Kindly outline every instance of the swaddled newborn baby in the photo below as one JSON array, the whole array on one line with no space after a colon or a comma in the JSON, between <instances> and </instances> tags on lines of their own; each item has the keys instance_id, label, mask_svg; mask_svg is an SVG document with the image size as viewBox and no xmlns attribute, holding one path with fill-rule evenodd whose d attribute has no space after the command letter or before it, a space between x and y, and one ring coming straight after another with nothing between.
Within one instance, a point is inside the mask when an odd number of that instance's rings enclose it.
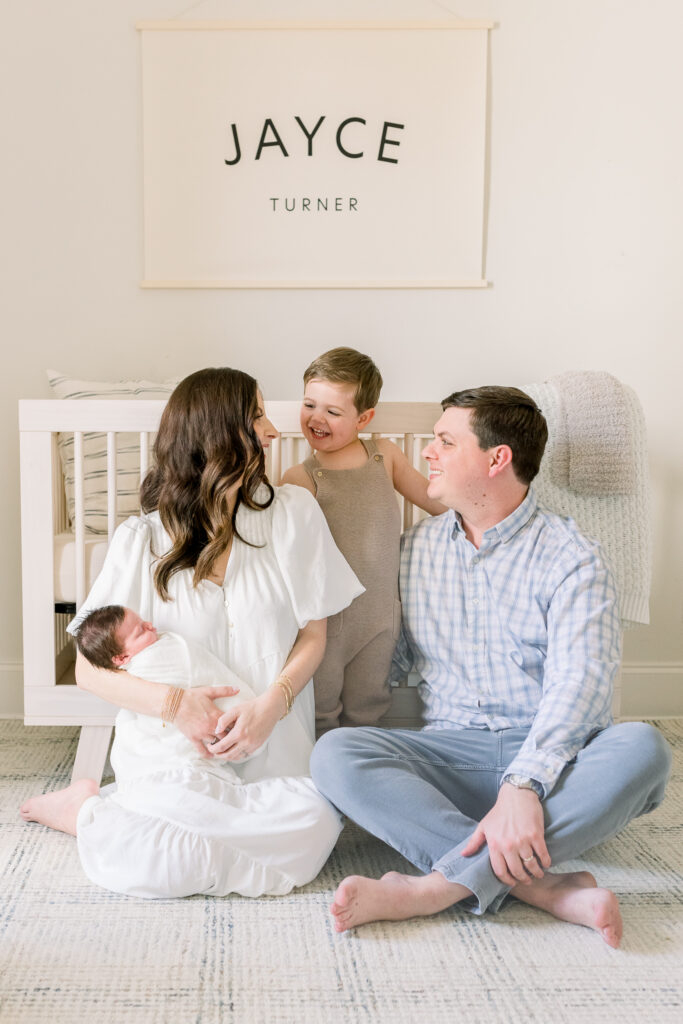
<instances>
[{"instance_id":1,"label":"swaddled newborn baby","mask_svg":"<svg viewBox=\"0 0 683 1024\"><path fill-rule=\"evenodd\" d=\"M231 686L239 690L239 694L215 700L222 711L256 696L249 686L202 645L171 632L161 633L132 610L119 605L109 605L91 612L80 625L75 635L78 650L95 666L110 669L126 669L133 676L175 687L216 686ZM123 709L117 715L111 762L118 782L177 766L184 761L199 762L209 770L240 784L239 773L232 767L259 756L265 749L266 743L247 758L229 764L217 758L202 759L191 742L173 725L152 717Z\"/></svg>"}]
</instances>

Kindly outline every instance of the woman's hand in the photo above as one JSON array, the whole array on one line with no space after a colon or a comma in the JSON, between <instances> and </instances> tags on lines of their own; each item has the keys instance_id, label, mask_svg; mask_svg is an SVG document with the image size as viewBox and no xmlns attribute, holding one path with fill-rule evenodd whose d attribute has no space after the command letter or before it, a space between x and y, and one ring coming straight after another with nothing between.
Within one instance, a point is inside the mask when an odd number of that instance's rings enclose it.
<instances>
[{"instance_id":1,"label":"woman's hand","mask_svg":"<svg viewBox=\"0 0 683 1024\"><path fill-rule=\"evenodd\" d=\"M214 703L215 699L233 696L239 693L239 689L229 686L218 686L214 687L204 686L185 690L173 723L192 742L202 757L210 757L215 751L210 745L214 737L222 732L218 727L219 721L227 716Z\"/></svg>"},{"instance_id":2,"label":"woman's hand","mask_svg":"<svg viewBox=\"0 0 683 1024\"><path fill-rule=\"evenodd\" d=\"M216 734L222 738L209 747L209 753L227 761L239 761L254 753L267 741L277 723L288 711L288 704L281 686L271 685L258 697L231 708L220 717L216 725ZM326 619L310 621L301 628L287 660L282 670L282 675L288 682L294 699L300 693L311 678L321 661L324 653L326 633Z\"/></svg>"},{"instance_id":3,"label":"woman's hand","mask_svg":"<svg viewBox=\"0 0 683 1024\"><path fill-rule=\"evenodd\" d=\"M266 742L286 708L281 689L277 687L271 687L255 699L235 706L222 714L217 723L215 733L222 738L209 747L209 753L226 761L239 761L251 755Z\"/></svg>"}]
</instances>

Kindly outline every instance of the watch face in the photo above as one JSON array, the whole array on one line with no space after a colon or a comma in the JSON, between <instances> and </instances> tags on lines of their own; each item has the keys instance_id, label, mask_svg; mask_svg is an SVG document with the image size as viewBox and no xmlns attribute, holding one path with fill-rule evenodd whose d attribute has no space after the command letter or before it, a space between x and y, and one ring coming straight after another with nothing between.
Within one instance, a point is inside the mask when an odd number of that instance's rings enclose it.
<instances>
[{"instance_id":1,"label":"watch face","mask_svg":"<svg viewBox=\"0 0 683 1024\"><path fill-rule=\"evenodd\" d=\"M511 774L504 778L504 781L508 782L516 788L525 789L530 789L538 795L542 796L542 789L540 789L540 784L530 778L515 774Z\"/></svg>"}]
</instances>

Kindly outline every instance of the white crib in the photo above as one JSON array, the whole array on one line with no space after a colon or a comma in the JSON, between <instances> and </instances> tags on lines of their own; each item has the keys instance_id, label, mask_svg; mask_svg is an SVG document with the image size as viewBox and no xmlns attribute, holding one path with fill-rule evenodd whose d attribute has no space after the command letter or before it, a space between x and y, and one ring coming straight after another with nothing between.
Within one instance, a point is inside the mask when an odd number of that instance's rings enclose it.
<instances>
[{"instance_id":1,"label":"white crib","mask_svg":"<svg viewBox=\"0 0 683 1024\"><path fill-rule=\"evenodd\" d=\"M152 439L164 407L164 400L26 400L19 402L24 646L24 712L26 725L79 725L81 732L72 778L101 777L117 708L77 687L74 678L74 650L65 628L74 611L84 601L117 524L116 434L133 432L139 436L140 477L147 471ZM396 441L416 467L420 468L420 455L442 410L437 403L380 403L373 421L373 437L384 436ZM89 537L86 532L84 437L90 432L106 433L106 537ZM309 450L299 430L299 401L266 402L267 415L282 433L268 452L268 477L276 483L287 468L303 460ZM57 439L60 432L74 435L74 515L70 533ZM419 724L419 702L413 685L395 689L389 725ZM409 526L424 513L398 498L402 508L404 526Z\"/></svg>"}]
</instances>

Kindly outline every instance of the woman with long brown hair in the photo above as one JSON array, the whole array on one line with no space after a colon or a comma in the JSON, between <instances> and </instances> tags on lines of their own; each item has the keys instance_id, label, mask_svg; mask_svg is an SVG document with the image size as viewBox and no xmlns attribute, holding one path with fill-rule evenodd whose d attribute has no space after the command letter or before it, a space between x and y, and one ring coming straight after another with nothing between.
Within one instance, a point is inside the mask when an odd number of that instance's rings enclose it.
<instances>
[{"instance_id":1,"label":"woman with long brown hair","mask_svg":"<svg viewBox=\"0 0 683 1024\"><path fill-rule=\"evenodd\" d=\"M154 449L154 465L141 488L142 515L127 520L116 530L102 571L70 630L95 608L115 603L131 608L161 630L172 631L203 645L245 681L257 696L221 713L213 699L235 692L226 687L175 688L92 666L79 653L76 668L77 684L126 710L121 715L138 714L173 722L192 742L198 755L181 765L166 766L103 795L93 780L81 780L65 790L28 800L21 815L77 836L82 865L90 879L107 888L139 896L162 897L202 893L281 894L314 878L334 845L340 827L338 817L308 778L308 761L314 742L312 676L324 653L326 617L346 607L363 589L335 546L316 501L300 487L273 488L266 478L264 450L278 433L267 418L255 379L235 369L206 369L189 376L174 390L164 411ZM238 784L221 776L223 761L231 762L239 776Z\"/></svg>"}]
</instances>

